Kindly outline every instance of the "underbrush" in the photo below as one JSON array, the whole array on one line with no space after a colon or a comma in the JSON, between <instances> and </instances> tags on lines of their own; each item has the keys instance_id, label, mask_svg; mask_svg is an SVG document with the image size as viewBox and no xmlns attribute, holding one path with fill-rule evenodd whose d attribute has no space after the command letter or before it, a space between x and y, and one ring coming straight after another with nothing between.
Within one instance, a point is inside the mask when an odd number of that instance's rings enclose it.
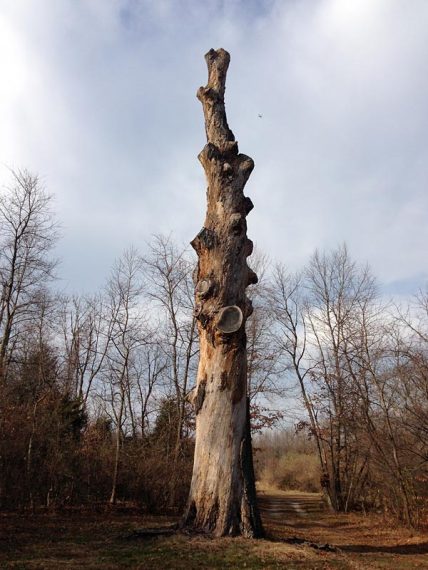
<instances>
[{"instance_id":1,"label":"underbrush","mask_svg":"<svg viewBox=\"0 0 428 570\"><path fill-rule=\"evenodd\" d=\"M261 485L282 490L289 490L307 492L321 492L319 463L313 443L305 435L289 430L279 432L260 435L255 442L255 454L256 476Z\"/></svg>"},{"instance_id":2,"label":"underbrush","mask_svg":"<svg viewBox=\"0 0 428 570\"><path fill-rule=\"evenodd\" d=\"M267 486L276 488L282 490L291 490L309 492L318 492L321 490L320 485L320 474L318 461L316 455L293 452L289 452L277 458L271 458L261 471L259 475L259 481Z\"/></svg>"}]
</instances>

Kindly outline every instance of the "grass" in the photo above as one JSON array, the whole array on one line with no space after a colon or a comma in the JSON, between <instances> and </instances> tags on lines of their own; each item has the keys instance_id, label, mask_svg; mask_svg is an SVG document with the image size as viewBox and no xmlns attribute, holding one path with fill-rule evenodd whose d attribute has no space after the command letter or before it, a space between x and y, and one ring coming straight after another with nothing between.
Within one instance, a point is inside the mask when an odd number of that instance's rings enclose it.
<instances>
[{"instance_id":1,"label":"grass","mask_svg":"<svg viewBox=\"0 0 428 570\"><path fill-rule=\"evenodd\" d=\"M169 519L138 517L132 516L130 521L124 516L111 515L66 516L37 515L28 517L13 515L1 516L0 568L57 570L62 569L101 569L106 570L122 568L145 569L190 569L197 568L210 569L245 568L254 570L284 568L284 562L287 568L347 568L333 560L329 566L325 565L325 556L321 556L308 547L289 545L271 541L257 541L238 538L211 539L198 536L190 537L179 534L167 537L143 538L133 537L131 532L135 529L170 523Z\"/></svg>"},{"instance_id":2,"label":"grass","mask_svg":"<svg viewBox=\"0 0 428 570\"><path fill-rule=\"evenodd\" d=\"M200 536L188 536L179 534L146 538L133 534L133 530L147 527L166 526L176 521L169 518L141 516L134 512L76 513L69 515L53 515L43 514L27 516L12 514L0 516L0 568L51 570L71 569L108 570L127 568L146 570L157 569L275 569L280 568L314 570L368 568L403 570L427 567L428 537L405 529L388 527L381 517L365 517L358 515L338 515L325 512L301 517L290 517L284 502L284 514L278 508L282 500L287 501L287 494L265 491L263 503L265 525L271 539L251 540L239 538L212 539ZM308 544L291 544L283 541L291 537L300 537L315 543L329 543L338 547L337 552L319 550ZM269 509L270 496L275 502L275 511ZM307 498L306 493L302 498L302 505Z\"/></svg>"}]
</instances>

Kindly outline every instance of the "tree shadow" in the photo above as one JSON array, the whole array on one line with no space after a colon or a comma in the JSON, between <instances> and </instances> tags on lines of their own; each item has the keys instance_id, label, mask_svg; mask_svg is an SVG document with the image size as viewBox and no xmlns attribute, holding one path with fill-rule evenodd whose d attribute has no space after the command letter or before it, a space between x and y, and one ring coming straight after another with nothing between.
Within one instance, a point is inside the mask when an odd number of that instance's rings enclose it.
<instances>
[{"instance_id":1,"label":"tree shadow","mask_svg":"<svg viewBox=\"0 0 428 570\"><path fill-rule=\"evenodd\" d=\"M372 545L362 544L340 545L340 550L347 552L359 553L363 554L368 553L385 553L405 555L426 554L428 553L428 541L423 543L415 544L391 545Z\"/></svg>"}]
</instances>

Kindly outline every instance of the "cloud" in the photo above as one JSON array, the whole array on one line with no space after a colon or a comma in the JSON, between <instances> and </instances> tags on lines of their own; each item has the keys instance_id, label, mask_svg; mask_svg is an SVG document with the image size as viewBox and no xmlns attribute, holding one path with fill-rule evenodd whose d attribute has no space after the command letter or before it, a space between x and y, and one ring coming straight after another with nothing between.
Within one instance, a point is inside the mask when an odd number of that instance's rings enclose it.
<instances>
[{"instance_id":1,"label":"cloud","mask_svg":"<svg viewBox=\"0 0 428 570\"><path fill-rule=\"evenodd\" d=\"M205 184L203 172L196 158L205 141L201 107L195 96L196 89L207 81L203 55L209 48L224 46L232 55L226 95L229 122L243 152L255 158L256 168L246 188L256 206L249 218L249 235L263 249L292 267L302 266L315 248L331 247L346 240L354 258L369 262L383 283L419 283L427 278L425 246L427 242L428 118L426 107L428 88L426 30L428 6L424 0L414 0L411 11L403 0L236 1L98 0L49 0L9 2L0 1L0 55L3 74L0 90L0 162L10 166L25 167L39 173L56 196L58 213L64 225L64 238L59 248L64 278L70 289L95 289L102 284L113 260L130 242L141 247L153 232L172 232L183 242L191 241L204 219ZM7 171L2 170L2 181L7 182Z\"/></svg>"}]
</instances>

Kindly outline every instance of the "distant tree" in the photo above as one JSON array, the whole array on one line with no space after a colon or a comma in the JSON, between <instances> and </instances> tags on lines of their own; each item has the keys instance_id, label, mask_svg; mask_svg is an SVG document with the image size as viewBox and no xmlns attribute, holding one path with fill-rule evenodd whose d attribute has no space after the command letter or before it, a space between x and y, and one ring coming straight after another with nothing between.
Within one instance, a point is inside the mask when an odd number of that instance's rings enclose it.
<instances>
[{"instance_id":1,"label":"distant tree","mask_svg":"<svg viewBox=\"0 0 428 570\"><path fill-rule=\"evenodd\" d=\"M157 406L155 402L156 396L162 393L164 378L168 365L168 360L165 354L156 331L152 331L148 333L149 342L139 351L133 364L135 380L134 393L134 405L138 402L139 406L138 412L141 434L143 438L147 436L150 430L150 419L158 413Z\"/></svg>"},{"instance_id":2,"label":"distant tree","mask_svg":"<svg viewBox=\"0 0 428 570\"><path fill-rule=\"evenodd\" d=\"M102 371L105 361L111 335L112 322L106 318L106 305L105 300L101 294L90 296L75 296L71 297L61 296L58 300L59 311L58 327L62 340L63 357L62 368L63 379L67 392L82 400L85 406L94 388L93 384Z\"/></svg>"},{"instance_id":3,"label":"distant tree","mask_svg":"<svg viewBox=\"0 0 428 570\"><path fill-rule=\"evenodd\" d=\"M273 335L275 339L275 347L284 360L284 367L296 376L303 404L307 414L307 420L297 423L297 430L307 429L316 444L316 448L321 469L321 486L327 500L331 504L332 500L331 496L329 468L326 445L319 420L318 413L313 397L310 379L310 375L315 364L310 355L308 333L307 303L304 285L304 277L302 273L288 273L283 265L278 264L274 267L269 294L270 304L276 308L273 317Z\"/></svg>"},{"instance_id":4,"label":"distant tree","mask_svg":"<svg viewBox=\"0 0 428 570\"><path fill-rule=\"evenodd\" d=\"M310 332L313 365L310 375L316 393L318 412L322 418L326 428L323 435L327 443L330 468L330 490L333 504L337 510L345 510L349 502L349 494L356 491L357 484L356 474L362 475L361 467L367 464L361 456L358 442L359 402L358 395L349 366L349 351L352 343L355 351L361 349L359 323L368 323L376 294L374 278L367 267L361 267L350 258L346 246L341 246L329 253L315 252L307 267L305 284L307 289L309 308L307 315L307 321Z\"/></svg>"},{"instance_id":5,"label":"distant tree","mask_svg":"<svg viewBox=\"0 0 428 570\"><path fill-rule=\"evenodd\" d=\"M142 274L142 262L139 253L132 248L124 252L123 256L115 263L108 283L106 293L108 310L107 314L109 335L106 362L103 372L106 386L106 393L105 398L113 417L116 428L112 482L111 503L116 503L120 453L123 440L123 430L127 413L134 435L136 431L136 426L131 398L132 389L134 381L133 370L133 364L138 354L147 342L146 320L143 313L142 298L143 287Z\"/></svg>"},{"instance_id":6,"label":"distant tree","mask_svg":"<svg viewBox=\"0 0 428 570\"><path fill-rule=\"evenodd\" d=\"M176 403L173 398L164 398L160 403L160 408L152 431L150 434L150 441L162 449L167 459L171 454L171 450L173 451L176 443L177 423L181 420ZM183 441L187 440L192 433L194 426L189 403L185 408L185 415L182 428L183 430Z\"/></svg>"},{"instance_id":7,"label":"distant tree","mask_svg":"<svg viewBox=\"0 0 428 570\"><path fill-rule=\"evenodd\" d=\"M45 191L37 177L25 171L12 171L13 184L5 189L0 196L0 382L6 378L8 365L13 357L11 347L16 346L17 336L21 326L32 317L38 293L53 277L57 261L51 257L51 252L58 239L58 228L53 216L51 207L52 199Z\"/></svg>"},{"instance_id":8,"label":"distant tree","mask_svg":"<svg viewBox=\"0 0 428 570\"><path fill-rule=\"evenodd\" d=\"M304 272L297 275L288 275L283 268L277 267L274 276L272 295L277 311L277 321L278 345L288 360L297 378L308 417L299 424L298 428L308 428L311 436L315 439L321 467L321 484L335 510L347 510L361 491L367 473L369 446L362 446L366 413L358 386L364 367L360 357L366 346L365 342L373 333L376 292L374 280L368 268L359 266L351 259L345 245L329 253L315 252ZM363 327L366 337L362 335Z\"/></svg>"},{"instance_id":9,"label":"distant tree","mask_svg":"<svg viewBox=\"0 0 428 570\"><path fill-rule=\"evenodd\" d=\"M170 386L165 388L173 395L171 401L175 403L177 410L176 434L174 448L174 461L178 460L181 448L185 418L186 397L194 381L194 358L198 351L198 347L195 320L193 313L193 299L192 266L184 250L178 248L171 238L159 235L154 237L149 244L149 250L143 259L146 288L146 294L152 302L154 309L153 319L158 319L159 324L155 338L163 360L162 374Z\"/></svg>"},{"instance_id":10,"label":"distant tree","mask_svg":"<svg viewBox=\"0 0 428 570\"><path fill-rule=\"evenodd\" d=\"M248 288L247 293L253 307L253 311L246 323L247 345L247 387L249 400L251 421L251 428L256 431L265 428L274 428L284 416L282 404L273 404L286 395L285 385L286 377L285 370L272 325L275 320L275 310L270 293L270 261L267 256L256 249L252 255L252 265L258 276L258 282Z\"/></svg>"}]
</instances>

